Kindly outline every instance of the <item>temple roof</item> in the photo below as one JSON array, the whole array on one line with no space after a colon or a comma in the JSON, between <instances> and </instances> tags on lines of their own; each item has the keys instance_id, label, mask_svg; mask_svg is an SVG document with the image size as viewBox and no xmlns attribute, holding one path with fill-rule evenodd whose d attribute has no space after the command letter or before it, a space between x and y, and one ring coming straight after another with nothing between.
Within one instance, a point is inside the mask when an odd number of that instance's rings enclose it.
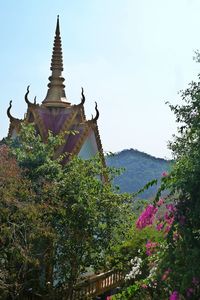
<instances>
[{"instance_id":1,"label":"temple roof","mask_svg":"<svg viewBox=\"0 0 200 300\"><path fill-rule=\"evenodd\" d=\"M81 102L77 105L73 105L68 102L65 93L64 79L62 75L63 68L62 53L59 19L58 17L57 19L53 50L50 70L51 68L52 73L49 79L48 89L47 94L41 105L36 104L36 97L32 103L28 98L29 92L29 86L27 87L27 91L25 95L25 101L28 107L24 120L15 119L11 114L11 109L12 105L11 101L7 113L10 120L9 137L16 136L20 129L20 125L23 120L29 123L34 123L37 131L42 137L43 141L47 141L48 132L50 131L54 134L65 133L65 143L62 147L62 152L69 153L66 159L66 162L68 160L70 155L78 154L86 140L92 136L94 136L97 150L103 158L103 152L100 138L97 124L97 120L99 117L99 113L96 102L95 108L96 112L96 116L90 120L86 120L84 109L85 98L83 88L81 94ZM72 134L75 130L77 134Z\"/></svg>"}]
</instances>

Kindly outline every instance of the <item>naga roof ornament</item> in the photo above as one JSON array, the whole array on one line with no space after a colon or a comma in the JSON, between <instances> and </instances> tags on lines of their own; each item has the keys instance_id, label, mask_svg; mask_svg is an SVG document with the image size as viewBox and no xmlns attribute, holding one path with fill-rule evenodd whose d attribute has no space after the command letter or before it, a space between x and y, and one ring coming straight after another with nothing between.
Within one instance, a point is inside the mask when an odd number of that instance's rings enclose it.
<instances>
[{"instance_id":1,"label":"naga roof ornament","mask_svg":"<svg viewBox=\"0 0 200 300\"><path fill-rule=\"evenodd\" d=\"M83 105L85 102L85 98L83 86L81 89L81 104Z\"/></svg>"},{"instance_id":2,"label":"naga roof ornament","mask_svg":"<svg viewBox=\"0 0 200 300\"><path fill-rule=\"evenodd\" d=\"M95 121L96 122L98 120L99 116L99 111L97 106L97 102L95 102L95 107L96 115L94 118L92 114L92 120L90 121Z\"/></svg>"},{"instance_id":3,"label":"naga roof ornament","mask_svg":"<svg viewBox=\"0 0 200 300\"><path fill-rule=\"evenodd\" d=\"M10 112L12 107L12 100L10 100L8 109L7 110L7 115L12 123L12 121L17 121L18 119L12 116Z\"/></svg>"},{"instance_id":4,"label":"naga roof ornament","mask_svg":"<svg viewBox=\"0 0 200 300\"><path fill-rule=\"evenodd\" d=\"M10 110L11 112L12 104L12 100L10 100L8 109L7 110L7 115L10 120L9 131L8 136L15 136L18 131L19 133L21 122L22 120L19 119L12 116Z\"/></svg>"},{"instance_id":5,"label":"naga roof ornament","mask_svg":"<svg viewBox=\"0 0 200 300\"><path fill-rule=\"evenodd\" d=\"M27 86L27 91L24 97L26 104L27 102L28 107L34 106L38 105L36 103L36 95L34 98L34 103L31 103L28 98L29 91L30 85Z\"/></svg>"}]
</instances>

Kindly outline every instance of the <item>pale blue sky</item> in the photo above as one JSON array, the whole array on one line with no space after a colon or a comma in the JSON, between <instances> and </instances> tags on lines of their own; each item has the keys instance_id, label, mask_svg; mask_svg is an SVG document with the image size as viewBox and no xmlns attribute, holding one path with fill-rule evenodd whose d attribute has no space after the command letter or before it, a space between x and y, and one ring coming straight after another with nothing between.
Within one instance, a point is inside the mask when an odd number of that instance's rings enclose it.
<instances>
[{"instance_id":1,"label":"pale blue sky","mask_svg":"<svg viewBox=\"0 0 200 300\"><path fill-rule=\"evenodd\" d=\"M0 99L0 117L1 123L0 138L7 135L8 127L6 112L10 98L13 100L12 114L21 119L26 111L26 105L24 101L24 95L27 85L31 83L31 97L37 96L38 103L42 101L46 95L54 33L57 13L60 15L60 20L64 61L64 73L66 88L66 93L71 103L79 103L81 86L85 88L86 102L86 112L89 119L94 111L94 101L98 102L100 112L99 127L104 151L119 151L123 149L134 148L159 157L170 157L170 153L167 149L167 142L176 131L176 126L173 115L165 103L169 99L173 104L179 101L178 90L186 88L190 80L195 80L200 66L193 61L194 49L200 49L200 0L59 0L55 1L39 0L9 0L0 2L1 49L0 54L0 84L1 88Z\"/></svg>"}]
</instances>

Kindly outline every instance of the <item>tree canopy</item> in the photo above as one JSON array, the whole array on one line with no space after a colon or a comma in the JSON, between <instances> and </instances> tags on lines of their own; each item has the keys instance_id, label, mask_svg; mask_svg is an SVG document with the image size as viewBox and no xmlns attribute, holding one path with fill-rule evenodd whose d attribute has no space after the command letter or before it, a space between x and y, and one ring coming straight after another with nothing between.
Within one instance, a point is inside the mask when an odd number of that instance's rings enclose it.
<instances>
[{"instance_id":1,"label":"tree canopy","mask_svg":"<svg viewBox=\"0 0 200 300\"><path fill-rule=\"evenodd\" d=\"M63 155L59 155L59 148L62 144L63 136L55 136L49 132L48 139L44 144L32 125L23 125L17 138L9 142L9 146L2 146L0 151L0 191L1 195L0 214L1 233L0 254L0 290L5 297L9 295L14 299L27 293L47 295L58 287L65 289L69 299L75 285L80 278L88 268L99 271L108 268L106 258L111 251L113 244L121 243L124 239L122 224L127 224L129 217L129 196L125 194L119 196L109 182L109 178L115 176L113 172L104 166L98 157L88 160L83 160L78 157L72 157L66 165L62 165Z\"/></svg>"},{"instance_id":2,"label":"tree canopy","mask_svg":"<svg viewBox=\"0 0 200 300\"><path fill-rule=\"evenodd\" d=\"M153 203L148 203L136 222L136 226L140 232L148 227L162 233L160 240L156 240L148 235L146 240L141 249L146 248L146 257L143 251L137 253L139 259L133 262L133 266L126 289L120 294L111 298L114 299L168 299L172 300L189 299L196 300L200 298L200 270L199 266L200 258L200 172L200 82L192 82L186 90L181 92L181 96L183 101L183 105L173 105L169 104L171 109L175 114L177 122L179 126L177 135L173 135L173 140L169 143L169 147L172 151L175 162L170 173L164 173L161 182L161 186ZM162 192L167 190L168 195L163 197ZM144 265L146 265L146 273L141 271Z\"/></svg>"}]
</instances>

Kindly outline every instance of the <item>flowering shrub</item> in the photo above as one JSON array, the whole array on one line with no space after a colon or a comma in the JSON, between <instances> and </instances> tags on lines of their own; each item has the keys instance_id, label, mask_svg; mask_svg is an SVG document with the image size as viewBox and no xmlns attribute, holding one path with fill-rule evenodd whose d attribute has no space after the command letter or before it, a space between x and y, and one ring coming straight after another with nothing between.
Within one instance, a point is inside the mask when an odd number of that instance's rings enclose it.
<instances>
[{"instance_id":1,"label":"flowering shrub","mask_svg":"<svg viewBox=\"0 0 200 300\"><path fill-rule=\"evenodd\" d=\"M200 300L200 191L200 75L198 75L199 82L192 82L186 91L181 92L182 99L186 102L184 105L170 105L171 110L175 113L176 121L181 125L178 129L178 136L174 136L174 140L169 145L175 160L173 168L168 174L164 172L161 181L161 186L155 198L154 203L148 205L137 219L136 224L137 229L141 232L147 228L153 228L164 235L164 239L159 241L146 238L144 245L146 249L146 258L144 258L148 267L148 275L137 281L125 291L121 293L121 297L115 299L124 299L183 300L187 299L196 300ZM162 191L167 191L168 195L165 199L161 198Z\"/></svg>"},{"instance_id":2,"label":"flowering shrub","mask_svg":"<svg viewBox=\"0 0 200 300\"><path fill-rule=\"evenodd\" d=\"M157 212L157 208L153 205L151 204L146 207L146 208L142 213L138 219L136 223L136 227L139 229L145 228L145 227L153 224L156 212Z\"/></svg>"},{"instance_id":3,"label":"flowering shrub","mask_svg":"<svg viewBox=\"0 0 200 300\"><path fill-rule=\"evenodd\" d=\"M187 218L185 213L182 209L182 205L175 199L170 204L168 197L166 199L160 198L153 204L148 204L136 221L136 227L140 232L148 228L152 228L162 233L165 239L158 241L154 241L148 238L145 244L146 261L146 265L148 265L149 275L135 282L129 290L128 294L125 292L121 294L123 298L112 298L115 299L140 299L139 297L143 297L142 299L167 299L171 300L190 299L199 299L200 285L199 275L195 277L191 277L190 273L185 270L185 274L179 271L188 268L189 263L184 265L185 253L182 246L184 233L189 231L187 225L189 217ZM142 273L140 271L140 264L134 264L131 272L127 275L127 279L137 279L137 275ZM182 276L186 279L185 286L181 287L179 282L183 283ZM187 214L191 214L191 209L186 208ZM138 262L138 256L131 262L134 263ZM169 176L168 185L172 179ZM193 258L191 254L189 258ZM181 263L179 266L179 259ZM166 175L164 180L166 181ZM197 254L199 256L199 250Z\"/></svg>"},{"instance_id":4,"label":"flowering shrub","mask_svg":"<svg viewBox=\"0 0 200 300\"><path fill-rule=\"evenodd\" d=\"M159 244L155 242L152 242L148 240L148 241L145 246L146 248L146 254L149 256L153 254L151 253L154 253L156 249L156 246Z\"/></svg>"},{"instance_id":5,"label":"flowering shrub","mask_svg":"<svg viewBox=\"0 0 200 300\"><path fill-rule=\"evenodd\" d=\"M179 298L180 300L179 295L177 291L175 291L171 294L169 299L172 300L179 300Z\"/></svg>"},{"instance_id":6,"label":"flowering shrub","mask_svg":"<svg viewBox=\"0 0 200 300\"><path fill-rule=\"evenodd\" d=\"M175 113L177 122L181 124L178 130L179 135L169 144L175 159L175 163L170 173L164 173L161 182L161 187L151 207L147 207L139 217L136 224L140 230L145 228L145 226L154 226L157 230L165 235L165 240L156 245L156 252L149 242L147 242L147 252L149 263L157 267L156 276L152 277L157 288L153 291L152 299L168 299L172 300L185 299L189 299L196 300L200 299L200 270L199 266L200 258L200 183L200 86L200 82L192 82L189 88L181 94L186 104L181 106L177 105L170 105L171 110ZM159 198L163 190L167 190L170 195L164 199Z\"/></svg>"},{"instance_id":7,"label":"flowering shrub","mask_svg":"<svg viewBox=\"0 0 200 300\"><path fill-rule=\"evenodd\" d=\"M126 281L131 279L135 279L137 276L138 275L142 274L141 273L141 268L142 260L141 258L136 256L133 260L132 258L130 262L132 266L132 267L131 271L127 274L126 273L125 280Z\"/></svg>"}]
</instances>

